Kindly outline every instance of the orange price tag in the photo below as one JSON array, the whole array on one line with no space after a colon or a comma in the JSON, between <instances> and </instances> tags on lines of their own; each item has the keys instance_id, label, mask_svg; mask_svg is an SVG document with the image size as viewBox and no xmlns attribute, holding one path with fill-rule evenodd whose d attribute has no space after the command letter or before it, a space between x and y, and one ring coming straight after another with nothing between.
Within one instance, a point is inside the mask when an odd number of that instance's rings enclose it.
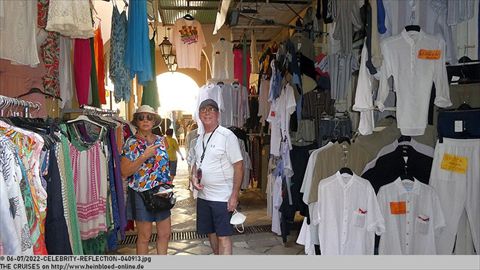
<instances>
[{"instance_id":1,"label":"orange price tag","mask_svg":"<svg viewBox=\"0 0 480 270\"><path fill-rule=\"evenodd\" d=\"M405 201L402 201L398 202L390 202L390 211L392 215L397 215L406 214L406 203Z\"/></svg>"},{"instance_id":2,"label":"orange price tag","mask_svg":"<svg viewBox=\"0 0 480 270\"><path fill-rule=\"evenodd\" d=\"M420 49L418 53L418 58L421 59L432 60L436 60L440 59L441 54L441 50L434 50Z\"/></svg>"}]
</instances>

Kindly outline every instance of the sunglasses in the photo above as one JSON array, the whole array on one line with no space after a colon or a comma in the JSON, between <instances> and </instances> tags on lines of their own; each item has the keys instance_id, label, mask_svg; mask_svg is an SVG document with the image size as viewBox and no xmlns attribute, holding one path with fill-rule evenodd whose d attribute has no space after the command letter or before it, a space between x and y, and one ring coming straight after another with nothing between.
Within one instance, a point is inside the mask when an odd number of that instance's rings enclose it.
<instances>
[{"instance_id":1,"label":"sunglasses","mask_svg":"<svg viewBox=\"0 0 480 270\"><path fill-rule=\"evenodd\" d=\"M215 108L211 107L203 107L202 109L201 107L199 111L202 113L211 112L216 112L217 110Z\"/></svg>"},{"instance_id":2,"label":"sunglasses","mask_svg":"<svg viewBox=\"0 0 480 270\"><path fill-rule=\"evenodd\" d=\"M154 120L154 116L150 114L139 114L141 115L137 115L136 119L139 121L141 121L145 120L145 119L149 121L153 121Z\"/></svg>"}]
</instances>

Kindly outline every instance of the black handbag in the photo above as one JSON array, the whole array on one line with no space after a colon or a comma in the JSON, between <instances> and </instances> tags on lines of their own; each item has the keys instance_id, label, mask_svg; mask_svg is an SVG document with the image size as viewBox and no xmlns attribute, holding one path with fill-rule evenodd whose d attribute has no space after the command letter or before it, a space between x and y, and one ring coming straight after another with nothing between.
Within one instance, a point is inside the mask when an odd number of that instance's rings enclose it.
<instances>
[{"instance_id":1,"label":"black handbag","mask_svg":"<svg viewBox=\"0 0 480 270\"><path fill-rule=\"evenodd\" d=\"M155 211L170 210L175 204L176 199L174 196L173 192L169 192L167 196L163 196L155 195L159 190L160 186L157 186L153 188L142 192L138 192L143 201L145 206L148 211Z\"/></svg>"}]
</instances>

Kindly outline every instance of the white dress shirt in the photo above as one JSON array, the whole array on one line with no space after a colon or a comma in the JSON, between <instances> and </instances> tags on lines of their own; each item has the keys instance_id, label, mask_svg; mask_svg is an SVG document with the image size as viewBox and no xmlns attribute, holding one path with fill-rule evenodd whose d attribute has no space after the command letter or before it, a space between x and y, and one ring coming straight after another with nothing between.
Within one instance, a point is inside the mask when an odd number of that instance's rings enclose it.
<instances>
[{"instance_id":1,"label":"white dress shirt","mask_svg":"<svg viewBox=\"0 0 480 270\"><path fill-rule=\"evenodd\" d=\"M381 214L374 190L369 181L362 178L356 175L341 174L337 173L321 181L318 187L318 204L317 211L318 215L314 221L319 225L318 235L319 235L321 255L374 255L374 234L379 235L384 232L385 228L384 220Z\"/></svg>"},{"instance_id":2,"label":"white dress shirt","mask_svg":"<svg viewBox=\"0 0 480 270\"><path fill-rule=\"evenodd\" d=\"M411 181L398 179L391 183L381 187L378 194L378 201L385 220L386 229L380 240L379 249L379 254L392 255L409 255L413 254L418 255L436 254L435 234L446 224L439 200L437 194L433 188L417 180Z\"/></svg>"},{"instance_id":3,"label":"white dress shirt","mask_svg":"<svg viewBox=\"0 0 480 270\"><path fill-rule=\"evenodd\" d=\"M376 104L382 112L384 108L384 103L388 95L389 90L388 83L388 78L393 75L394 81L394 88L397 98L397 111L396 115L402 135L414 136L423 135L427 124L430 95L433 83L435 83L436 90L435 105L442 107L447 107L452 105L449 94L449 88L445 62L445 43L442 39L425 34L421 29L419 32L413 31L404 31L399 35L382 40L381 48L384 60L381 70L380 81ZM420 54L421 49L425 52L441 52L437 59L421 59Z\"/></svg>"}]
</instances>

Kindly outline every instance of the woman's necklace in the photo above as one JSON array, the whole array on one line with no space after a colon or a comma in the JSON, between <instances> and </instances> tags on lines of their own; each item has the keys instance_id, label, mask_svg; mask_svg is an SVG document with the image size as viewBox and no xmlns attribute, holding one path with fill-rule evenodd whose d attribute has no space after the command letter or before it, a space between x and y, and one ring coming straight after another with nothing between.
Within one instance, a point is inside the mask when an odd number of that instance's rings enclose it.
<instances>
[{"instance_id":1,"label":"woman's necklace","mask_svg":"<svg viewBox=\"0 0 480 270\"><path fill-rule=\"evenodd\" d=\"M154 141L153 134L146 135L144 134L138 133L139 136L146 141L147 141L148 144L152 144Z\"/></svg>"}]
</instances>

